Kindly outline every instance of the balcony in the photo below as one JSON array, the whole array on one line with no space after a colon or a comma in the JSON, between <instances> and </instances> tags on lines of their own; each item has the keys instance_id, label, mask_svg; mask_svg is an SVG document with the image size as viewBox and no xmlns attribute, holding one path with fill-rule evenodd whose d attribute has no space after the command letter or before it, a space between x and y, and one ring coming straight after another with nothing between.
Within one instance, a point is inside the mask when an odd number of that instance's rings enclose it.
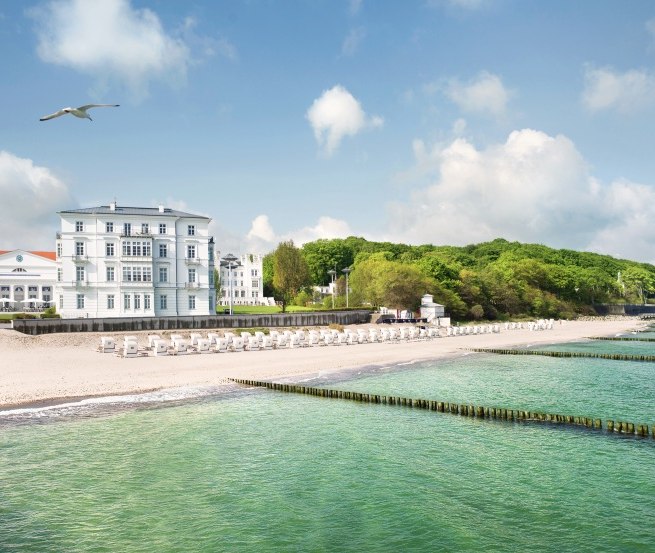
<instances>
[{"instance_id":1,"label":"balcony","mask_svg":"<svg viewBox=\"0 0 655 553\"><path fill-rule=\"evenodd\" d=\"M71 282L71 286L77 288L85 288L90 286L90 284L88 280L84 279L85 280L76 280Z\"/></svg>"},{"instance_id":2,"label":"balcony","mask_svg":"<svg viewBox=\"0 0 655 553\"><path fill-rule=\"evenodd\" d=\"M186 264L193 265L197 265L201 263L201 259L197 257L185 257L185 260Z\"/></svg>"},{"instance_id":3,"label":"balcony","mask_svg":"<svg viewBox=\"0 0 655 553\"><path fill-rule=\"evenodd\" d=\"M198 282L186 282L185 284L185 288L190 289L196 289L200 288L200 283Z\"/></svg>"},{"instance_id":4,"label":"balcony","mask_svg":"<svg viewBox=\"0 0 655 553\"><path fill-rule=\"evenodd\" d=\"M119 257L122 262L134 261L135 262L152 262L153 258L151 254L149 255L126 255L121 253Z\"/></svg>"},{"instance_id":5,"label":"balcony","mask_svg":"<svg viewBox=\"0 0 655 553\"><path fill-rule=\"evenodd\" d=\"M88 263L89 259L88 255L72 255L72 261L76 263Z\"/></svg>"}]
</instances>

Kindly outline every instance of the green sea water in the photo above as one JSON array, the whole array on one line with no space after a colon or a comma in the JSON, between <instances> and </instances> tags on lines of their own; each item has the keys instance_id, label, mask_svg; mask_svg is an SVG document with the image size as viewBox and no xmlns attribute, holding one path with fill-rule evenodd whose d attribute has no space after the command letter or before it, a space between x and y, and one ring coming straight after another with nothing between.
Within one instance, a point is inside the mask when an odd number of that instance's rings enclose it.
<instances>
[{"instance_id":1,"label":"green sea water","mask_svg":"<svg viewBox=\"0 0 655 553\"><path fill-rule=\"evenodd\" d=\"M227 387L223 390L196 390L68 405L53 409L0 413L0 552L355 551L503 551L518 552L655 551L655 441L550 425L489 421L405 408ZM343 389L517 408L655 423L655 364L586 359L546 358L471 354L436 362L370 369L335 383L319 377L308 383ZM614 343L594 342L594 351L613 352Z\"/></svg>"}]
</instances>

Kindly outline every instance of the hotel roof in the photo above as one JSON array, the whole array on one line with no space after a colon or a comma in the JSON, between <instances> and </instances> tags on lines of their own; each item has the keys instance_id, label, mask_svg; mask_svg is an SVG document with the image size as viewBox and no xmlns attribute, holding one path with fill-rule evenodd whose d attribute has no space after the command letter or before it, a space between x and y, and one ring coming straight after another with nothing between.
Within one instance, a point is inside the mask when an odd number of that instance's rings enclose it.
<instances>
[{"instance_id":1,"label":"hotel roof","mask_svg":"<svg viewBox=\"0 0 655 553\"><path fill-rule=\"evenodd\" d=\"M28 253L35 255L54 261L56 261L56 252L44 251L28 251ZM0 255L17 251L22 251L20 250L0 250ZM24 251L26 250L21 250Z\"/></svg>"},{"instance_id":2,"label":"hotel roof","mask_svg":"<svg viewBox=\"0 0 655 553\"><path fill-rule=\"evenodd\" d=\"M193 214L168 208L163 208L163 211L156 207L149 208L147 207L125 207L116 205L114 209L109 206L103 206L59 211L58 214L79 214L102 215L112 215L116 214L142 216L166 216L203 219L209 220L212 218L204 216Z\"/></svg>"}]
</instances>

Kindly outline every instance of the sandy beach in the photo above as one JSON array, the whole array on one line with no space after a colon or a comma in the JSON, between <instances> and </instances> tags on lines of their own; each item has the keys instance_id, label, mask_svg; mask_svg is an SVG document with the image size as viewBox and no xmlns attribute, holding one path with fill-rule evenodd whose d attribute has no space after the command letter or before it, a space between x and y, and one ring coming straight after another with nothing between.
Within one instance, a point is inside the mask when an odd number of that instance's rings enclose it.
<instances>
[{"instance_id":1,"label":"sandy beach","mask_svg":"<svg viewBox=\"0 0 655 553\"><path fill-rule=\"evenodd\" d=\"M55 403L76 398L144 392L161 389L191 386L195 387L220 385L228 377L262 379L298 377L371 366L387 366L464 354L467 348L519 346L573 341L592 336L608 336L644 327L645 323L633 318L622 318L612 320L602 319L587 321L558 321L552 330L532 331L525 329L503 330L499 333L448 337L431 340L399 343L380 343L232 353L193 354L181 356L124 358L96 351L101 336L112 335L119 344L125 333L86 333L28 336L9 329L0 330L0 356L2 363L0 374L0 410L36 403ZM140 346L146 346L148 333L136 333ZM159 333L163 339L171 333Z\"/></svg>"}]
</instances>

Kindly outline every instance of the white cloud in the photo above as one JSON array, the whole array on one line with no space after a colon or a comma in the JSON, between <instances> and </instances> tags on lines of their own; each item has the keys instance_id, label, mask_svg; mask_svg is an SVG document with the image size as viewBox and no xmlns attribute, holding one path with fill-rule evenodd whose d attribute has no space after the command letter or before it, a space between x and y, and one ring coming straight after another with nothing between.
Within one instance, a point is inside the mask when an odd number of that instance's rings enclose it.
<instances>
[{"instance_id":1,"label":"white cloud","mask_svg":"<svg viewBox=\"0 0 655 553\"><path fill-rule=\"evenodd\" d=\"M589 110L594 111L613 109L623 113L634 112L652 105L655 101L655 75L651 72L644 70L630 70L623 73L616 72L610 68L594 68L588 67L585 71L585 84L582 96L583 105Z\"/></svg>"},{"instance_id":2,"label":"white cloud","mask_svg":"<svg viewBox=\"0 0 655 553\"><path fill-rule=\"evenodd\" d=\"M349 0L349 10L348 10L350 15L353 16L357 15L360 11L363 4L363 0Z\"/></svg>"},{"instance_id":3,"label":"white cloud","mask_svg":"<svg viewBox=\"0 0 655 553\"><path fill-rule=\"evenodd\" d=\"M497 117L503 116L506 112L508 102L512 94L504 85L500 77L486 71L482 71L473 79L467 83L462 83L457 79L450 80L445 91L448 98L459 106L463 111L490 114Z\"/></svg>"},{"instance_id":4,"label":"white cloud","mask_svg":"<svg viewBox=\"0 0 655 553\"><path fill-rule=\"evenodd\" d=\"M133 8L129 0L55 0L30 12L37 23L38 55L43 61L71 68L94 78L96 90L106 89L113 83L126 88L137 100L147 95L149 83L155 79L175 84L185 82L187 69L191 61L189 47L181 40L166 33L157 15L152 10Z\"/></svg>"},{"instance_id":5,"label":"white cloud","mask_svg":"<svg viewBox=\"0 0 655 553\"><path fill-rule=\"evenodd\" d=\"M506 142L479 149L461 137L447 145L430 148L418 139L413 145L418 167L413 173L436 174L436 181L428 187L414 191L406 202L397 202L390 206L390 232L384 239L414 243L428 243L462 245L503 237L510 240L543 243L553 246L596 251L613 255L647 261L655 261L655 227L648 222L655 219L655 188L622 180L604 186L590 174L588 165L571 140L561 135L553 137L539 131L524 129L510 134Z\"/></svg>"},{"instance_id":6,"label":"white cloud","mask_svg":"<svg viewBox=\"0 0 655 553\"><path fill-rule=\"evenodd\" d=\"M34 165L32 160L18 157L10 152L0 150L0 207L0 249L25 249L54 251L55 243L55 234L59 227L59 219L55 212L64 209L76 208L76 203L72 200L68 187L47 168Z\"/></svg>"},{"instance_id":7,"label":"white cloud","mask_svg":"<svg viewBox=\"0 0 655 553\"><path fill-rule=\"evenodd\" d=\"M368 127L382 127L383 119L378 116L370 117L366 115L359 102L350 92L340 85L336 85L332 88L323 92L321 96L315 100L306 113L306 117L312 126L316 140L327 156L332 155L338 148L344 136L354 136Z\"/></svg>"},{"instance_id":8,"label":"white cloud","mask_svg":"<svg viewBox=\"0 0 655 553\"><path fill-rule=\"evenodd\" d=\"M363 39L365 38L366 34L364 27L359 27L351 30L344 40L342 44L342 54L346 56L350 56L354 55Z\"/></svg>"},{"instance_id":9,"label":"white cloud","mask_svg":"<svg viewBox=\"0 0 655 553\"><path fill-rule=\"evenodd\" d=\"M487 6L490 2L490 0L427 0L427 5L431 7L442 7L453 8L468 11L475 11Z\"/></svg>"},{"instance_id":10,"label":"white cloud","mask_svg":"<svg viewBox=\"0 0 655 553\"><path fill-rule=\"evenodd\" d=\"M349 225L344 221L327 216L321 216L314 226L306 226L283 233L276 233L267 214L261 214L254 218L245 240L239 246L246 249L240 253L252 252L259 253L266 253L274 250L281 241L293 240L295 245L300 246L304 243L320 239L344 238L352 235L353 233Z\"/></svg>"}]
</instances>

